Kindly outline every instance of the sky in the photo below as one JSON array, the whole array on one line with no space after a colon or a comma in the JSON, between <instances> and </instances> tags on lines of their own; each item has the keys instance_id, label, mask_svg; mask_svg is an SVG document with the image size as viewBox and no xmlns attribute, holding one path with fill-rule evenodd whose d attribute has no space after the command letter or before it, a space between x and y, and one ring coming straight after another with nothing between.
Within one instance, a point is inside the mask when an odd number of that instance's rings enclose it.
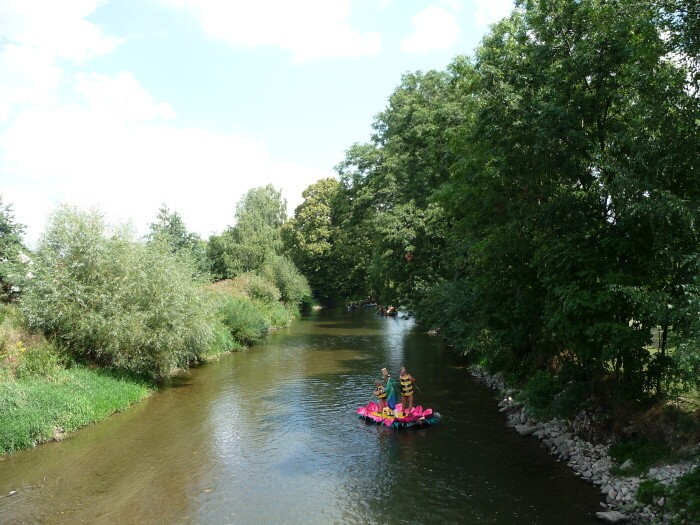
<instances>
[{"instance_id":1,"label":"sky","mask_svg":"<svg viewBox=\"0 0 700 525\"><path fill-rule=\"evenodd\" d=\"M0 0L0 194L3 204L12 204L16 221L25 225L25 242L34 247L52 210L63 203L101 211L114 223L131 222L138 234L145 234L163 203L182 216L188 228L206 239L234 223L235 204L251 188L271 184L283 193L290 216L302 201L302 190L322 178L335 176L334 168L354 143L369 142L374 117L386 108L388 98L406 72L444 70L456 55L471 55L492 24L512 11L511 0Z\"/></svg>"}]
</instances>

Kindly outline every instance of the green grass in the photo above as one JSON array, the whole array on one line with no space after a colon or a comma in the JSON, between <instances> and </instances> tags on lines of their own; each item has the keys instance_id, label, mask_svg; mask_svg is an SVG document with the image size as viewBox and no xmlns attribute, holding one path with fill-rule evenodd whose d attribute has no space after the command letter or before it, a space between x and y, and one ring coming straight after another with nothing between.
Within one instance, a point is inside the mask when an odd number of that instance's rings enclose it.
<instances>
[{"instance_id":1,"label":"green grass","mask_svg":"<svg viewBox=\"0 0 700 525\"><path fill-rule=\"evenodd\" d=\"M679 513L673 523L697 523L700 518L700 466L696 468L678 480L671 491L670 506Z\"/></svg>"},{"instance_id":2,"label":"green grass","mask_svg":"<svg viewBox=\"0 0 700 525\"><path fill-rule=\"evenodd\" d=\"M645 438L635 440L623 441L612 445L609 452L610 456L616 463L612 470L613 475L637 475L645 472L654 465L664 462L673 462L678 459L677 454L665 443L652 441ZM633 467L624 471L619 470L619 466L629 459L633 461Z\"/></svg>"},{"instance_id":3,"label":"green grass","mask_svg":"<svg viewBox=\"0 0 700 525\"><path fill-rule=\"evenodd\" d=\"M81 367L75 367L57 372L52 379L36 378L0 383L0 454L33 447L35 444L54 439L58 428L63 432L69 432L107 417L148 396L153 389L151 384L128 375L98 369L94 370Z\"/></svg>"},{"instance_id":4,"label":"green grass","mask_svg":"<svg viewBox=\"0 0 700 525\"><path fill-rule=\"evenodd\" d=\"M646 479L641 482L637 491L637 500L646 505L652 504L654 500L663 496L667 496L667 488L656 480L652 479Z\"/></svg>"}]
</instances>

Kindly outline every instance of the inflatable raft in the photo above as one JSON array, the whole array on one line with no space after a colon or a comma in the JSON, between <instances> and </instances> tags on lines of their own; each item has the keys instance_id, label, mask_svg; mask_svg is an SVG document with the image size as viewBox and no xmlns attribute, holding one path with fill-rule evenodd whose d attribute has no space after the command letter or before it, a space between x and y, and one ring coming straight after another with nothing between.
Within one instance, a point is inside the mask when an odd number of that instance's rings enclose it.
<instances>
[{"instance_id":1,"label":"inflatable raft","mask_svg":"<svg viewBox=\"0 0 700 525\"><path fill-rule=\"evenodd\" d=\"M435 424L440 418L440 414L435 412L429 408L424 410L422 406L413 407L410 412L404 411L401 404L397 404L395 410L386 409L380 413L378 404L374 402L369 402L368 405L360 407L356 411L360 418L366 421L398 429L403 428L421 428Z\"/></svg>"}]
</instances>

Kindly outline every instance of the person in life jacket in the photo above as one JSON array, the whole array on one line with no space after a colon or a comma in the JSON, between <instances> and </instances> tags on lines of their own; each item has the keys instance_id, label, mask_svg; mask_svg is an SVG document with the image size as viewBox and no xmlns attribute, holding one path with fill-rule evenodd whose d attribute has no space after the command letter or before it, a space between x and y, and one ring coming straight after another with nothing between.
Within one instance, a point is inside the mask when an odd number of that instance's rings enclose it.
<instances>
[{"instance_id":1,"label":"person in life jacket","mask_svg":"<svg viewBox=\"0 0 700 525\"><path fill-rule=\"evenodd\" d=\"M407 372L405 367L402 367L400 371L399 377L399 381L401 389L402 399L402 403L404 410L411 411L413 407L413 384L416 380Z\"/></svg>"},{"instance_id":2,"label":"person in life jacket","mask_svg":"<svg viewBox=\"0 0 700 525\"><path fill-rule=\"evenodd\" d=\"M386 401L387 397L387 394L380 380L376 380L375 383L375 387L374 394L378 399L378 412L383 412L384 408L387 407Z\"/></svg>"}]
</instances>

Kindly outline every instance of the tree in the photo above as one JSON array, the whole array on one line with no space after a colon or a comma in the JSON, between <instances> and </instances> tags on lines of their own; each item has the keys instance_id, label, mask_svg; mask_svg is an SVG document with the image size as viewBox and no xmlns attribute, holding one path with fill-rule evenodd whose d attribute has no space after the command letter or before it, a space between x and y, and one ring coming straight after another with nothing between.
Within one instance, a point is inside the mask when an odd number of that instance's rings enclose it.
<instances>
[{"instance_id":1,"label":"tree","mask_svg":"<svg viewBox=\"0 0 700 525\"><path fill-rule=\"evenodd\" d=\"M620 387L635 398L650 389L650 379L663 377L671 365L663 349L654 356L646 349L653 328L683 327L689 314L687 293L697 272L698 166L698 102L686 88L686 71L666 58L668 48L655 21L654 5L632 1L571 0L533 1L522 2L510 18L496 25L479 50L476 65L479 108L473 131L464 133L457 146L468 152L468 159L460 164L446 205L458 224L455 234L468 242L461 241L466 276L476 296L482 327L512 355L511 362L529 361L536 367L566 359L591 380L612 371Z\"/></svg>"},{"instance_id":2,"label":"tree","mask_svg":"<svg viewBox=\"0 0 700 525\"><path fill-rule=\"evenodd\" d=\"M156 222L150 224L150 232L147 237L149 242L161 244L163 248L178 256L190 259L198 275L206 277L209 273L205 244L197 234L188 231L182 218L178 212L171 210L163 203L158 211Z\"/></svg>"},{"instance_id":3,"label":"tree","mask_svg":"<svg viewBox=\"0 0 700 525\"><path fill-rule=\"evenodd\" d=\"M221 236L214 236L209 241L214 243L208 252L215 275L222 277L233 277L249 271L257 272L261 270L272 256L282 252L281 228L286 220L286 202L281 196L281 191L276 190L272 185L250 189L236 205L235 224L227 229Z\"/></svg>"},{"instance_id":4,"label":"tree","mask_svg":"<svg viewBox=\"0 0 700 525\"><path fill-rule=\"evenodd\" d=\"M337 272L338 262L334 258L333 244L337 235L333 207L334 202L340 190L340 182L332 178L325 178L309 186L303 193L304 202L296 208L294 217L282 227L282 236L284 249L296 266L302 270L317 298L324 303L331 302L339 285Z\"/></svg>"},{"instance_id":5,"label":"tree","mask_svg":"<svg viewBox=\"0 0 700 525\"><path fill-rule=\"evenodd\" d=\"M350 229L354 238L368 239L370 252L365 255L366 248L353 246L362 256L358 258L366 277L368 291L380 295L385 301L415 304L446 268L444 255L445 245L444 233L448 227L438 196L443 185L449 180L450 168L458 158L449 146L452 135L469 115L465 108L469 103L459 87L473 69L467 60L459 58L447 72L430 71L407 74L389 99L389 106L374 120L372 144L354 145L346 154L346 158L337 168L341 181L348 214L338 214L342 232Z\"/></svg>"},{"instance_id":6,"label":"tree","mask_svg":"<svg viewBox=\"0 0 700 525\"><path fill-rule=\"evenodd\" d=\"M129 229L122 227L110 230L101 214L96 211L87 212L65 206L53 213L33 258L32 278L28 280L20 305L31 327L40 330L78 358L92 360L104 365L158 378L166 377L174 367L186 366L204 354L213 335L214 313L200 283L193 279L193 268L159 245L137 242Z\"/></svg>"},{"instance_id":7,"label":"tree","mask_svg":"<svg viewBox=\"0 0 700 525\"><path fill-rule=\"evenodd\" d=\"M27 265L22 259L26 250L22 241L25 226L16 222L12 205L3 203L2 195L0 195L0 299L5 302L15 300L20 290L20 286L27 272Z\"/></svg>"}]
</instances>

